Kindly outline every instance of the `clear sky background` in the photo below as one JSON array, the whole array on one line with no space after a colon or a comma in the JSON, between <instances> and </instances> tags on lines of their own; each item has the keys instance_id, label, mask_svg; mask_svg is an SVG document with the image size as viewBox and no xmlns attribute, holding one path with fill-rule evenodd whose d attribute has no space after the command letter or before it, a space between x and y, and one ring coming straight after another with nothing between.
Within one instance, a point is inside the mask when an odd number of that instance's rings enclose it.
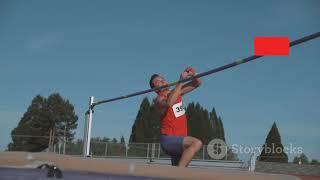
<instances>
[{"instance_id":1,"label":"clear sky background","mask_svg":"<svg viewBox=\"0 0 320 180\"><path fill-rule=\"evenodd\" d=\"M93 96L98 100L115 97L148 88L149 77L154 73L160 73L170 81L175 81L186 66L193 66L199 73L253 54L253 40L255 36L287 36L293 40L320 30L320 1L315 0L225 1L166 0L104 1L46 1L0 0L0 128L0 149L4 150L10 141L10 132L17 124L33 98L38 94L46 96L57 91L73 103L79 118L79 125L76 136L82 139L83 135L84 114L87 108L89 97ZM202 87L185 97L185 103L196 101L211 111L214 106L223 120L227 142L251 146L259 146L264 143L267 134L273 123L277 123L284 145L302 146L305 154L310 158L320 159L320 69L320 38L292 48L289 57L279 57L265 58L224 71L211 76L204 77ZM121 134L128 138L139 106L144 96L140 96L96 107L93 124L93 136L103 136L120 138ZM154 98L155 94L148 94L149 99Z\"/></svg>"}]
</instances>

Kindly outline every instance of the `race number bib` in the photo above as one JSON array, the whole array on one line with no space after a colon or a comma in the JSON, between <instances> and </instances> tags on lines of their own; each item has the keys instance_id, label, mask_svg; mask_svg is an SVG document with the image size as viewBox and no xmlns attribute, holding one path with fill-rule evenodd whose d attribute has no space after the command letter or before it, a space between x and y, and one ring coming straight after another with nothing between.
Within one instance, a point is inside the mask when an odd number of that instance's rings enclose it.
<instances>
[{"instance_id":1,"label":"race number bib","mask_svg":"<svg viewBox=\"0 0 320 180\"><path fill-rule=\"evenodd\" d=\"M173 105L172 107L175 117L177 118L185 114L185 110L182 104L182 102L180 102L178 103Z\"/></svg>"}]
</instances>

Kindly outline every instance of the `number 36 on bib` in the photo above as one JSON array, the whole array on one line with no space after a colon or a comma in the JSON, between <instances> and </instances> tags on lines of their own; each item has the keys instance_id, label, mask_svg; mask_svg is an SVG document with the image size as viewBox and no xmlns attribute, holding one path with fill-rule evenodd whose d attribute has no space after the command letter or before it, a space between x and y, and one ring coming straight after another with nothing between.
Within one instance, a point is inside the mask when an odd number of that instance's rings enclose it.
<instances>
[{"instance_id":1,"label":"number 36 on bib","mask_svg":"<svg viewBox=\"0 0 320 180\"><path fill-rule=\"evenodd\" d=\"M182 102L180 102L175 104L172 106L172 107L175 117L177 118L185 114L185 110L182 104Z\"/></svg>"}]
</instances>

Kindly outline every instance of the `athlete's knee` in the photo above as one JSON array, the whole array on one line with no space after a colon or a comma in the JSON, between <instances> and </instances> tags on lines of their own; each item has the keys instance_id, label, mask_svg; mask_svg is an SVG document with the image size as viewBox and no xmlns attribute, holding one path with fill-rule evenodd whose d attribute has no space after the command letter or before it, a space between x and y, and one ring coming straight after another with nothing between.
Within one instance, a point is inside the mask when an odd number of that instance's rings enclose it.
<instances>
[{"instance_id":1,"label":"athlete's knee","mask_svg":"<svg viewBox=\"0 0 320 180\"><path fill-rule=\"evenodd\" d=\"M198 139L194 137L186 137L183 142L183 146L184 150L188 148L190 148L194 150L194 151L198 151L202 146L202 144L201 140Z\"/></svg>"},{"instance_id":2,"label":"athlete's knee","mask_svg":"<svg viewBox=\"0 0 320 180\"><path fill-rule=\"evenodd\" d=\"M198 150L202 147L202 141L200 140L195 138L195 141L194 139L193 144L194 148L196 148L198 152Z\"/></svg>"}]
</instances>

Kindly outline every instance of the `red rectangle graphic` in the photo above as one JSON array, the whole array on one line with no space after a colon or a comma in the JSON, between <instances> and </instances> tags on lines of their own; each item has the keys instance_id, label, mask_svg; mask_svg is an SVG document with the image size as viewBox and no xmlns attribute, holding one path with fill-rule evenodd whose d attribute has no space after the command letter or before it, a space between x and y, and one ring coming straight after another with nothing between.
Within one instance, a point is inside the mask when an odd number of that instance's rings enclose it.
<instances>
[{"instance_id":1,"label":"red rectangle graphic","mask_svg":"<svg viewBox=\"0 0 320 180\"><path fill-rule=\"evenodd\" d=\"M257 56L288 56L289 54L289 43L290 45L289 38L287 37L255 37L254 40L254 54Z\"/></svg>"}]
</instances>

